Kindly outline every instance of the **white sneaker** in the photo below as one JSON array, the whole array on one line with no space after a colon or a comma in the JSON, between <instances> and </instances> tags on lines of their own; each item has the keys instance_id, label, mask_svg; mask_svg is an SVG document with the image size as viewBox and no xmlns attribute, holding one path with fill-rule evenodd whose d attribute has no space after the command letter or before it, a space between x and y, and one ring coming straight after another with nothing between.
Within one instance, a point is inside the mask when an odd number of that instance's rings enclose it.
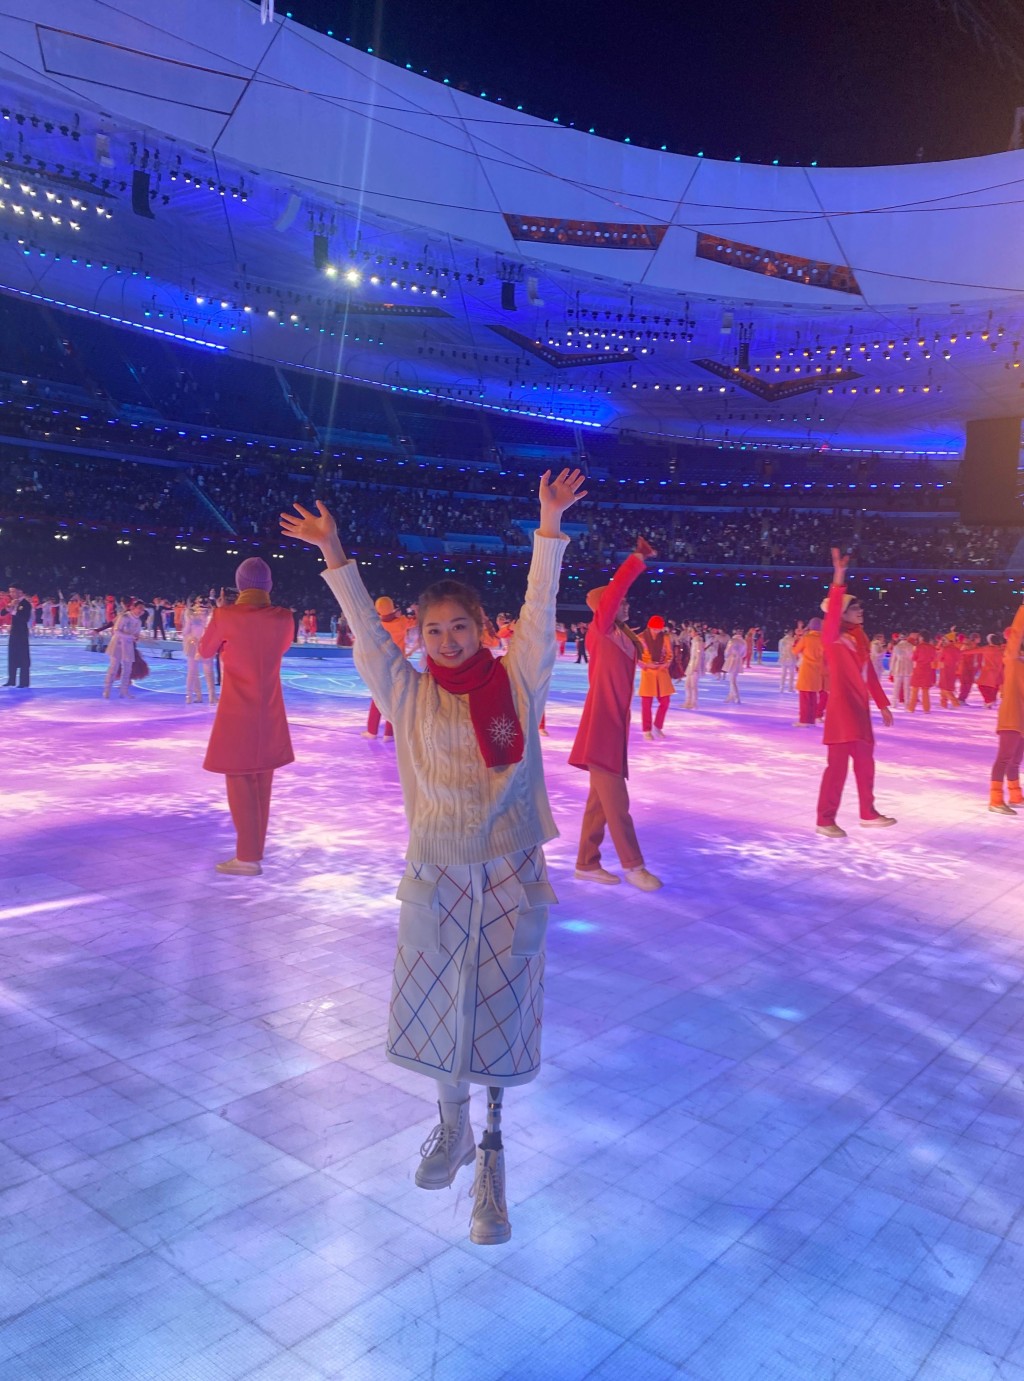
<instances>
[{"instance_id":1,"label":"white sneaker","mask_svg":"<svg viewBox=\"0 0 1024 1381\"><path fill-rule=\"evenodd\" d=\"M262 868L260 863L256 862L243 861L236 858L220 862L215 865L216 871L223 874L250 876L262 875Z\"/></svg>"},{"instance_id":2,"label":"white sneaker","mask_svg":"<svg viewBox=\"0 0 1024 1381\"><path fill-rule=\"evenodd\" d=\"M647 730L649 731L643 731L643 738L647 740L653 740L653 731Z\"/></svg>"},{"instance_id":3,"label":"white sneaker","mask_svg":"<svg viewBox=\"0 0 1024 1381\"><path fill-rule=\"evenodd\" d=\"M872 828L879 828L892 826L897 823L895 818L879 814L869 819L863 819L860 821L861 827Z\"/></svg>"},{"instance_id":4,"label":"white sneaker","mask_svg":"<svg viewBox=\"0 0 1024 1381\"><path fill-rule=\"evenodd\" d=\"M438 1104L440 1120L420 1148L421 1160L415 1175L416 1186L429 1190L438 1190L450 1187L458 1171L473 1160L476 1153L474 1136L469 1117L469 1099L459 1106L458 1121L453 1124L444 1122L443 1108Z\"/></svg>"},{"instance_id":5,"label":"white sneaker","mask_svg":"<svg viewBox=\"0 0 1024 1381\"><path fill-rule=\"evenodd\" d=\"M642 865L636 868L623 870L626 881L641 890L648 891L659 890L663 885L661 880L647 870L645 866Z\"/></svg>"},{"instance_id":6,"label":"white sneaker","mask_svg":"<svg viewBox=\"0 0 1024 1381\"><path fill-rule=\"evenodd\" d=\"M367 730L362 732L361 736L365 739L375 740L377 737L377 735Z\"/></svg>"},{"instance_id":7,"label":"white sneaker","mask_svg":"<svg viewBox=\"0 0 1024 1381\"><path fill-rule=\"evenodd\" d=\"M664 739L667 737L663 729L655 727L653 730L653 734L656 739Z\"/></svg>"},{"instance_id":8,"label":"white sneaker","mask_svg":"<svg viewBox=\"0 0 1024 1381\"><path fill-rule=\"evenodd\" d=\"M988 808L990 812L1005 815L1016 815L1017 811L1013 809L1011 805L1004 803L998 804L990 804Z\"/></svg>"},{"instance_id":9,"label":"white sneaker","mask_svg":"<svg viewBox=\"0 0 1024 1381\"><path fill-rule=\"evenodd\" d=\"M507 1242L512 1234L506 1205L504 1155L502 1150L495 1151L478 1148L476 1152L476 1169L473 1189L474 1201L470 1226L470 1240L477 1245L497 1245Z\"/></svg>"},{"instance_id":10,"label":"white sneaker","mask_svg":"<svg viewBox=\"0 0 1024 1381\"><path fill-rule=\"evenodd\" d=\"M846 831L834 823L830 825L820 825L816 827L816 832L825 837L837 839L847 837Z\"/></svg>"},{"instance_id":11,"label":"white sneaker","mask_svg":"<svg viewBox=\"0 0 1024 1381\"><path fill-rule=\"evenodd\" d=\"M596 882L608 885L616 885L620 883L620 878L602 867L594 869L583 869L577 868L574 873L574 877L578 880Z\"/></svg>"}]
</instances>

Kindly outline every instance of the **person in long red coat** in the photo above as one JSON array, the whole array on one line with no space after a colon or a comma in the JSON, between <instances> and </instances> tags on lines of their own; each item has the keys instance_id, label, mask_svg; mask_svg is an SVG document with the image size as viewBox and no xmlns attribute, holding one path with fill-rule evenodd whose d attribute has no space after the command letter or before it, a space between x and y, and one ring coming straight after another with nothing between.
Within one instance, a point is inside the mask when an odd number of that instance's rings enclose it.
<instances>
[{"instance_id":1,"label":"person in long red coat","mask_svg":"<svg viewBox=\"0 0 1024 1381\"><path fill-rule=\"evenodd\" d=\"M589 772L590 788L584 813L575 876L579 879L616 885L621 879L601 866L600 848L607 825L627 881L642 890L655 891L663 884L645 866L629 809L627 744L636 666L642 648L638 639L627 626L629 588L644 570L646 559L656 554L644 538L638 538L635 551L622 563L608 585L588 591L587 602L594 615L586 636L589 688L569 763Z\"/></svg>"},{"instance_id":2,"label":"person in long red coat","mask_svg":"<svg viewBox=\"0 0 1024 1381\"><path fill-rule=\"evenodd\" d=\"M290 610L271 605L272 572L266 562L255 556L240 563L234 578L240 595L234 604L217 606L198 645L200 658L221 657L222 675L221 693L204 763L205 770L225 774L228 802L237 835L236 856L215 866L220 873L260 875L269 818L269 806L274 771L294 760L280 681L281 660L293 641L293 622Z\"/></svg>"},{"instance_id":3,"label":"person in long red coat","mask_svg":"<svg viewBox=\"0 0 1024 1381\"><path fill-rule=\"evenodd\" d=\"M870 659L870 646L863 629L864 612L860 601L845 590L849 558L833 547L834 580L822 608L825 614L821 634L830 680L830 694L825 714L824 739L829 754L819 793L816 832L830 838L845 838L846 832L835 822L851 760L857 784L862 827L894 826L896 820L877 811L874 800L874 744L869 699L874 699L885 725L892 726L893 714Z\"/></svg>"}]
</instances>

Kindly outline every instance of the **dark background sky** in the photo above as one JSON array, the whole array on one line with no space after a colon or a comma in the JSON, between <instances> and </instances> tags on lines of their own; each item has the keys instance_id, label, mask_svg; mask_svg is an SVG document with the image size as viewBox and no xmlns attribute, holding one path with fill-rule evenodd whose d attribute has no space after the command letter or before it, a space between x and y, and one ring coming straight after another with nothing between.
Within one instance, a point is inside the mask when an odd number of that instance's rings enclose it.
<instances>
[{"instance_id":1,"label":"dark background sky","mask_svg":"<svg viewBox=\"0 0 1024 1381\"><path fill-rule=\"evenodd\" d=\"M545 118L555 117L610 137L718 158L847 165L913 161L919 154L936 161L1007 149L1017 104L1024 105L1024 0L765 0L761 4L723 0L516 0L277 0L278 11L404 63Z\"/></svg>"}]
</instances>

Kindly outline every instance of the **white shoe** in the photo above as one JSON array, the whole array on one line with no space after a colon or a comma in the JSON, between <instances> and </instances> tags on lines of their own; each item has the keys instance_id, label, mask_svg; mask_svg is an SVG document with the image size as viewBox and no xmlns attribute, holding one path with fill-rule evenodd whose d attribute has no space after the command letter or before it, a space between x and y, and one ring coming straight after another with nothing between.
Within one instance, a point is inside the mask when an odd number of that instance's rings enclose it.
<instances>
[{"instance_id":1,"label":"white shoe","mask_svg":"<svg viewBox=\"0 0 1024 1381\"><path fill-rule=\"evenodd\" d=\"M624 875L627 882L641 890L648 891L659 890L663 885L661 880L647 870L645 866L642 865L636 868L624 870Z\"/></svg>"},{"instance_id":2,"label":"white shoe","mask_svg":"<svg viewBox=\"0 0 1024 1381\"><path fill-rule=\"evenodd\" d=\"M260 863L256 862L243 861L236 858L220 862L215 865L216 871L223 874L253 876L262 874L262 868Z\"/></svg>"},{"instance_id":3,"label":"white shoe","mask_svg":"<svg viewBox=\"0 0 1024 1381\"><path fill-rule=\"evenodd\" d=\"M834 823L830 825L820 825L816 827L816 832L822 836L835 839L847 837L846 831Z\"/></svg>"},{"instance_id":4,"label":"white shoe","mask_svg":"<svg viewBox=\"0 0 1024 1381\"><path fill-rule=\"evenodd\" d=\"M643 738L647 740L653 740L653 732L649 730L647 731L643 731Z\"/></svg>"},{"instance_id":5,"label":"white shoe","mask_svg":"<svg viewBox=\"0 0 1024 1381\"><path fill-rule=\"evenodd\" d=\"M879 814L869 819L863 819L860 821L861 827L872 828L879 828L892 826L897 823L895 818Z\"/></svg>"},{"instance_id":6,"label":"white shoe","mask_svg":"<svg viewBox=\"0 0 1024 1381\"><path fill-rule=\"evenodd\" d=\"M595 869L583 869L577 868L574 873L574 877L579 880L602 883L608 885L618 885L622 879L600 866Z\"/></svg>"},{"instance_id":7,"label":"white shoe","mask_svg":"<svg viewBox=\"0 0 1024 1381\"><path fill-rule=\"evenodd\" d=\"M662 740L666 738L666 736L663 730L656 727L653 730L653 734L656 739Z\"/></svg>"},{"instance_id":8,"label":"white shoe","mask_svg":"<svg viewBox=\"0 0 1024 1381\"><path fill-rule=\"evenodd\" d=\"M421 1160L415 1176L416 1186L429 1190L438 1190L450 1187L458 1171L473 1160L476 1153L475 1140L469 1117L469 1098L459 1106L458 1120L454 1124L445 1122L442 1104L438 1104L440 1120L420 1148Z\"/></svg>"},{"instance_id":9,"label":"white shoe","mask_svg":"<svg viewBox=\"0 0 1024 1381\"><path fill-rule=\"evenodd\" d=\"M1005 802L1000 804L990 804L988 808L990 812L1005 815L1016 815L1017 811L1011 806Z\"/></svg>"},{"instance_id":10,"label":"white shoe","mask_svg":"<svg viewBox=\"0 0 1024 1381\"><path fill-rule=\"evenodd\" d=\"M476 1169L473 1189L474 1201L470 1226L470 1240L477 1245L497 1245L507 1242L511 1236L511 1228L508 1216L505 1189L504 1154L502 1150L495 1151L478 1148L476 1152Z\"/></svg>"},{"instance_id":11,"label":"white shoe","mask_svg":"<svg viewBox=\"0 0 1024 1381\"><path fill-rule=\"evenodd\" d=\"M367 730L362 732L361 736L365 739L375 740L378 735Z\"/></svg>"}]
</instances>

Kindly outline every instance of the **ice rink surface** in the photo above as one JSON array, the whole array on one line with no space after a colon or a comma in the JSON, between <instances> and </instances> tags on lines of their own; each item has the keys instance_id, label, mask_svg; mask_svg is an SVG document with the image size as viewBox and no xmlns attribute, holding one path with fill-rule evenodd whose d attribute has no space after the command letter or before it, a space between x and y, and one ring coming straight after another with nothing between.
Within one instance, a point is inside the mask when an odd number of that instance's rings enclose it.
<instances>
[{"instance_id":1,"label":"ice rink surface","mask_svg":"<svg viewBox=\"0 0 1024 1381\"><path fill-rule=\"evenodd\" d=\"M559 838L547 850L556 893L549 939L543 1070L535 1084L509 1091L504 1118L512 1242L496 1249L468 1243L470 1169L445 1193L413 1186L419 1146L436 1119L432 1086L382 1057L405 826L392 748L362 740L367 698L349 660L287 659L284 676L297 762L276 775L265 875L256 879L217 876L213 863L234 853L222 782L199 767L213 710L184 704L182 661L160 662L130 703L99 698L106 661L78 644L35 640L32 690L3 690L0 780L0 1377L114 1381L315 1381L319 1378L667 1381L1024 1381L1024 985L1024 821L986 812L995 716L979 704L878 726L878 808L899 817L893 830L859 830L852 779L840 815L847 841L816 838L813 807L823 756L819 733L793 728L796 696L781 696L773 668L745 674L738 708L707 678L698 712L671 711L663 744L632 737L631 796L647 863L666 883L659 894L574 882L571 869L587 780L565 763L585 689L585 669L565 659L556 666L544 752Z\"/></svg>"}]
</instances>

